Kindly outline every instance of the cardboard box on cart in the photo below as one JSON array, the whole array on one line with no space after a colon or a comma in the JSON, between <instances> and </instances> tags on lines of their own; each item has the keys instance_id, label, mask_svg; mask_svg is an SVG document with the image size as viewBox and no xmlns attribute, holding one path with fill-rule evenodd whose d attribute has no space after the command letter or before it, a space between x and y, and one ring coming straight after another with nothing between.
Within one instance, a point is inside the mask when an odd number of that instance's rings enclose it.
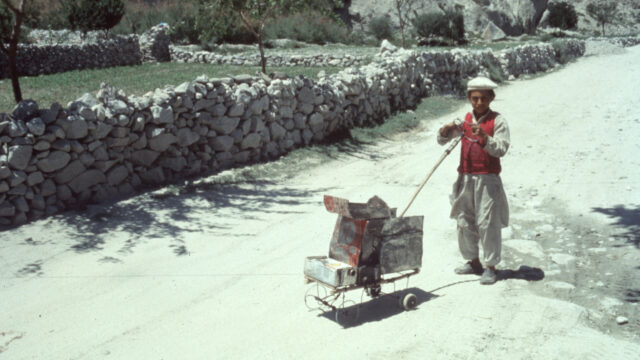
<instances>
[{"instance_id":1,"label":"cardboard box on cart","mask_svg":"<svg viewBox=\"0 0 640 360\"><path fill-rule=\"evenodd\" d=\"M372 197L367 203L352 203L345 199L324 195L325 208L330 212L339 214L330 243L329 256L306 257L304 271L305 276L334 287L357 285L365 285L376 282L385 274L417 269L421 268L423 225L423 216L417 216L396 218L396 209L389 208L386 203L376 196Z\"/></svg>"}]
</instances>

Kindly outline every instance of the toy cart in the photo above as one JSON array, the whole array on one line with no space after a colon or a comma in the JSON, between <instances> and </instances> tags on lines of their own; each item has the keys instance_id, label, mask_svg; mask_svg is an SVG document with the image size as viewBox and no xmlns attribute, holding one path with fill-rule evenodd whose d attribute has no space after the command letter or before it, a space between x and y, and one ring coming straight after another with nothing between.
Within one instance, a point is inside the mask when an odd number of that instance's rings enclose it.
<instances>
[{"instance_id":1,"label":"toy cart","mask_svg":"<svg viewBox=\"0 0 640 360\"><path fill-rule=\"evenodd\" d=\"M314 284L305 294L305 303L309 308L335 312L336 322L343 324L354 321L358 317L360 305L364 299L364 295L374 298L383 295L390 295L398 298L400 306L407 310L415 308L417 304L417 297L409 292L401 296L397 295L395 281L406 280L407 288L409 278L419 272L421 266L422 252L423 216L396 217L396 209L389 208L385 202L375 196L366 203L352 203L345 199L324 195L324 207L330 212L339 214L330 244L329 256L312 256L305 259L304 274L306 282ZM345 297L345 293L357 289L363 290L359 305ZM380 285L394 283L394 291L389 294L383 294Z\"/></svg>"}]
</instances>

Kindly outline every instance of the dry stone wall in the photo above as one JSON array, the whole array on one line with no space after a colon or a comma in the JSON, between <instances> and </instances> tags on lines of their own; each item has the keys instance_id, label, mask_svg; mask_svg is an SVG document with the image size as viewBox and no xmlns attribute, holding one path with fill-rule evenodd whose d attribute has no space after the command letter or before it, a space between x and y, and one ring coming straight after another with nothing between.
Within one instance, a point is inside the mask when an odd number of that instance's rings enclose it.
<instances>
[{"instance_id":1,"label":"dry stone wall","mask_svg":"<svg viewBox=\"0 0 640 360\"><path fill-rule=\"evenodd\" d=\"M51 44L52 38L43 36L48 32L39 32L34 35L40 39L39 43L33 44L18 44L17 60L19 76L33 76L85 69L92 69L136 65L146 62L170 61L169 39L166 34L167 26L159 25L152 28L140 36L136 35L118 36L108 39L98 39L96 33L91 34L92 40L78 43L76 36L70 38L70 43L56 44ZM0 53L0 79L9 77L8 61L5 53ZM64 31L65 36L69 37L68 31Z\"/></svg>"},{"instance_id":2,"label":"dry stone wall","mask_svg":"<svg viewBox=\"0 0 640 360\"><path fill-rule=\"evenodd\" d=\"M354 56L346 54L318 54L316 55L293 55L289 56L281 55L275 55L265 56L268 66L284 67L287 66L298 66L315 67L326 66L347 67L364 65L370 61L366 56ZM171 61L182 63L196 63L219 64L233 65L256 66L260 66L260 58L259 54L251 55L223 55L212 52L204 51L198 51L194 52L185 50L174 46L169 46Z\"/></svg>"},{"instance_id":3,"label":"dry stone wall","mask_svg":"<svg viewBox=\"0 0 640 360\"><path fill-rule=\"evenodd\" d=\"M197 176L240 165L277 158L293 149L321 141L334 132L358 126L371 126L382 122L393 112L415 107L422 97L441 92L459 92L465 79L498 70L504 76L517 76L550 68L557 63L554 52L546 45L519 47L494 54L490 51L471 51L417 52L397 49L385 43L376 61L365 66L353 67L329 76L319 74L318 81L302 77L280 78L242 76L218 79L202 76L174 87L158 89L143 96L129 96L114 88L105 85L96 95L86 94L66 107L55 104L41 110L34 101L22 101L11 114L0 114L0 224L4 226L19 224L92 202L101 202L129 196L147 187L170 183L189 176ZM572 41L573 57L582 56L584 43ZM540 67L540 60L548 65Z\"/></svg>"}]
</instances>

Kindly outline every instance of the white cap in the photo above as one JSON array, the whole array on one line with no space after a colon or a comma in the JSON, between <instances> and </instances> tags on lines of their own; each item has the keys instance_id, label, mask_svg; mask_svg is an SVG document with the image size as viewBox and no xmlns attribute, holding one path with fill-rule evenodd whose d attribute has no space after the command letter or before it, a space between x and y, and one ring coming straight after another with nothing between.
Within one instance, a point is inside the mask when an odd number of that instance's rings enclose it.
<instances>
[{"instance_id":1,"label":"white cap","mask_svg":"<svg viewBox=\"0 0 640 360\"><path fill-rule=\"evenodd\" d=\"M478 90L492 90L498 87L498 85L488 78L480 76L473 79L468 82L467 87L467 91Z\"/></svg>"}]
</instances>

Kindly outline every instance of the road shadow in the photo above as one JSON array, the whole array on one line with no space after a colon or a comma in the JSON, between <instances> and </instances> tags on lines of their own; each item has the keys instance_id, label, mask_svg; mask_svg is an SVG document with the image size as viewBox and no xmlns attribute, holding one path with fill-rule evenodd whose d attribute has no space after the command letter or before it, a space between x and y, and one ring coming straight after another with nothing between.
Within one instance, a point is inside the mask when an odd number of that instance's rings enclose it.
<instances>
[{"instance_id":1,"label":"road shadow","mask_svg":"<svg viewBox=\"0 0 640 360\"><path fill-rule=\"evenodd\" d=\"M609 208L596 207L591 210L606 215L610 218L617 220L612 224L624 228L624 232L613 237L623 239L627 242L633 244L638 248L640 248L640 204L635 207L629 207L622 205L616 205L616 206Z\"/></svg>"},{"instance_id":2,"label":"road shadow","mask_svg":"<svg viewBox=\"0 0 640 360\"><path fill-rule=\"evenodd\" d=\"M179 185L172 185L144 193L122 201L90 206L56 215L46 220L63 228L71 242L70 248L76 252L81 253L102 250L105 244L115 239L113 233L128 234L119 246L122 253L132 253L137 245L167 238L172 240L163 243L177 256L189 255L189 245L184 239L187 234L196 232L211 234L212 240L229 237L236 231L237 223L250 217L260 219L262 214L299 214L298 206L311 203L321 204L322 195L330 189L322 188L306 190L285 186L269 181L243 181L222 183L190 182Z\"/></svg>"},{"instance_id":3,"label":"road shadow","mask_svg":"<svg viewBox=\"0 0 640 360\"><path fill-rule=\"evenodd\" d=\"M499 281L511 279L520 279L528 281L539 281L545 278L545 274L542 269L535 267L530 267L525 265L521 265L518 270L504 269L496 270L497 280Z\"/></svg>"},{"instance_id":4,"label":"road shadow","mask_svg":"<svg viewBox=\"0 0 640 360\"><path fill-rule=\"evenodd\" d=\"M420 306L429 301L439 296L415 287L390 293L387 293L375 298L371 298L363 294L362 303L343 307L337 311L347 312L349 315L341 317L339 321L336 319L336 310L324 312L318 315L336 322L344 328L350 328L359 326L367 323L381 321L406 311L401 305L401 300L404 295L410 293L414 294L417 299L417 304L415 309L409 311L419 310Z\"/></svg>"},{"instance_id":5,"label":"road shadow","mask_svg":"<svg viewBox=\"0 0 640 360\"><path fill-rule=\"evenodd\" d=\"M640 303L640 290L638 290L628 289L625 295L625 301L631 303Z\"/></svg>"}]
</instances>

